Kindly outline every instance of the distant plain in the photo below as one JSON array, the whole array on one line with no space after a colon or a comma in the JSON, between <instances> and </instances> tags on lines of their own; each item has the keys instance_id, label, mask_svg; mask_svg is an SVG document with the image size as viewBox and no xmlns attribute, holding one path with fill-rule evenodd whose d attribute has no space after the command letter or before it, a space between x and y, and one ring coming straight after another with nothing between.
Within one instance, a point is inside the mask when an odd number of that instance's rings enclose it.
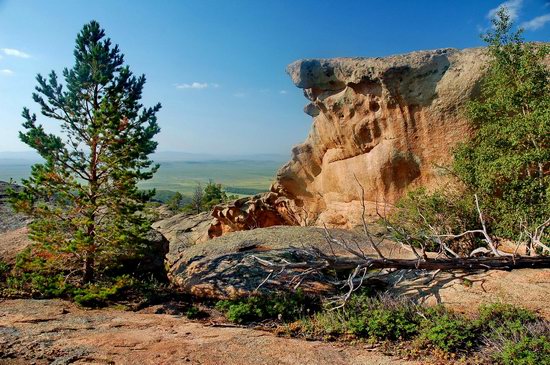
<instances>
[{"instance_id":1,"label":"distant plain","mask_svg":"<svg viewBox=\"0 0 550 365\"><path fill-rule=\"evenodd\" d=\"M275 177L277 169L285 163L280 160L267 160L263 161L249 160L206 160L202 161L160 161L161 166L153 179L139 184L140 188L163 190L178 191L185 195L191 195L198 183L204 186L209 180L222 184L229 193L244 195L251 195L268 190ZM29 176L33 162L27 160L9 159L0 159L0 181L7 181L12 179L16 182L21 182L21 179Z\"/></svg>"}]
</instances>

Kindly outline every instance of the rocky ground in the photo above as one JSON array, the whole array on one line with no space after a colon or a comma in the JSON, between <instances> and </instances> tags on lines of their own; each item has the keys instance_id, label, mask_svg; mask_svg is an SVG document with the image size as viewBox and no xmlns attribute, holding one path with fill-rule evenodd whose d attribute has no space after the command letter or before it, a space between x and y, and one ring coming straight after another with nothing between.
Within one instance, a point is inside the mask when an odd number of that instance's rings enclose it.
<instances>
[{"instance_id":1,"label":"rocky ground","mask_svg":"<svg viewBox=\"0 0 550 365\"><path fill-rule=\"evenodd\" d=\"M260 330L229 325L216 313L202 322L192 321L183 316L176 303L167 303L135 312L111 309L85 310L65 301L20 299L0 301L0 364L276 364L414 364L410 362L371 351L362 344L347 345L282 338ZM172 282L196 294L220 296L252 291L266 278L268 271L258 265L253 256L273 260L288 258L289 250L313 246L325 251L331 250L323 229L312 227L273 227L232 233L206 242L191 244L182 238L202 234L207 227L203 218L190 222L173 220L155 224L170 239L170 251L167 257ZM550 318L547 300L550 295L550 270L491 271L472 273L429 273L412 270L392 272L380 278L387 290L394 294L407 296L429 304L441 303L455 310L466 313L474 313L481 303L505 302L530 309L546 318ZM0 260L12 262L17 252L28 245L27 231L22 222L10 224L10 229L0 233ZM332 236L360 247L367 254L373 254L359 232L335 229L330 231ZM410 257L411 253L390 241L384 241L380 246L386 257ZM265 285L279 285L284 278L270 279ZM320 284L313 279L303 285Z\"/></svg>"},{"instance_id":2,"label":"rocky ground","mask_svg":"<svg viewBox=\"0 0 550 365\"><path fill-rule=\"evenodd\" d=\"M341 364L350 365L357 364L383 365L416 363L370 351L363 345L352 346L277 337L270 333L252 329L220 325L215 319L204 322L193 322L177 314L159 314L119 311L110 309L98 310L84 310L66 302L55 300L5 300L0 305L0 364L133 364L217 364L259 365L264 364ZM165 310L157 307L148 309L149 312Z\"/></svg>"}]
</instances>

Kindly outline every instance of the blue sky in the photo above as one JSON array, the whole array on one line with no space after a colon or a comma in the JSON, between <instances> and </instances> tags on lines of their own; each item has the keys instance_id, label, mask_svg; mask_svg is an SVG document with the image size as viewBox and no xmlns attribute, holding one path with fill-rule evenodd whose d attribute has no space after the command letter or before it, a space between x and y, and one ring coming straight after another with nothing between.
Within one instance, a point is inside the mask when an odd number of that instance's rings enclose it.
<instances>
[{"instance_id":1,"label":"blue sky","mask_svg":"<svg viewBox=\"0 0 550 365\"><path fill-rule=\"evenodd\" d=\"M291 146L304 140L312 122L302 111L306 101L300 90L294 87L285 72L286 64L301 58L360 56L374 57L425 49L449 47L462 48L480 46L479 34L490 25L488 17L503 1L462 0L454 1L396 0L392 1L264 0L182 0L178 1L96 0L0 0L0 151L22 151L28 149L18 140L17 133L21 128L21 110L25 105L38 112L31 98L37 72L44 74L73 65L72 53L75 38L84 23L94 19L100 22L113 42L119 44L132 70L138 74L145 73L148 81L145 87L144 102L150 105L160 100L164 107L158 116L162 131L158 136L159 150L219 154L289 153ZM517 23L526 26L525 37L529 40L550 41L550 2L542 0L511 0L506 2ZM55 122L40 118L47 129L56 132Z\"/></svg>"}]
</instances>

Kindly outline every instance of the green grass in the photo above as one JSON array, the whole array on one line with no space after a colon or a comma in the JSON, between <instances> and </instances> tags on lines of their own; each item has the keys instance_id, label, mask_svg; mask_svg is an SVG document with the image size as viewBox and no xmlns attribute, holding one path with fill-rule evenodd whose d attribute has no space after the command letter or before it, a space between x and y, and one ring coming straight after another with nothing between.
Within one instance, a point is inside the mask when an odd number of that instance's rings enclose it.
<instances>
[{"instance_id":1,"label":"green grass","mask_svg":"<svg viewBox=\"0 0 550 365\"><path fill-rule=\"evenodd\" d=\"M162 162L159 170L152 180L140 183L139 187L143 189L150 189L178 191L185 195L191 195L198 183L205 185L211 179L217 183L221 183L228 192L243 195L253 195L257 193L267 191L274 180L276 172L282 164L280 161L254 161L202 161L198 162L188 161ZM0 161L0 180L8 182L11 178L19 182L30 174L30 162Z\"/></svg>"}]
</instances>

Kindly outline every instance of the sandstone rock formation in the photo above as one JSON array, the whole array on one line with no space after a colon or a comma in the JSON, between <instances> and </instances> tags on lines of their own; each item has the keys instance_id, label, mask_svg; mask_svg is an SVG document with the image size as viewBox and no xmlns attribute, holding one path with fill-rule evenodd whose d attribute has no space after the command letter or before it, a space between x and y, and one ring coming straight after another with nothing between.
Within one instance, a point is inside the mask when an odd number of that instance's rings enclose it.
<instances>
[{"instance_id":1,"label":"sandstone rock formation","mask_svg":"<svg viewBox=\"0 0 550 365\"><path fill-rule=\"evenodd\" d=\"M293 149L292 159L279 172L272 190L293 200L295 204L317 218L315 222L338 226L355 225L361 212L361 190L358 181L364 188L368 213L375 214L376 204L395 203L410 187L434 185L441 176L437 167L449 163L454 145L470 136L470 129L461 107L475 94L486 63L484 49L443 49L382 58L364 58L297 61L288 67L288 72L296 86L304 89L304 94L311 101L304 110L315 119L307 140Z\"/></svg>"},{"instance_id":2,"label":"sandstone rock formation","mask_svg":"<svg viewBox=\"0 0 550 365\"><path fill-rule=\"evenodd\" d=\"M293 204L287 198L272 192L239 199L226 205L215 206L212 212L214 219L208 231L209 238L218 237L229 232L248 230L258 228L262 228L280 225L300 225L293 211L289 210L289 204Z\"/></svg>"},{"instance_id":3,"label":"sandstone rock formation","mask_svg":"<svg viewBox=\"0 0 550 365\"><path fill-rule=\"evenodd\" d=\"M349 58L300 60L289 65L287 71L296 86L303 89L310 102L305 108L305 112L313 117L313 126L305 142L293 148L291 160L279 170L276 181L272 187L269 200L277 203L270 207L272 213L268 223L277 221L305 225L311 224L347 227L356 225L361 212L361 189L358 182L364 187L367 214L375 215L377 205L394 203L409 189L416 186L432 186L442 179L439 166L450 163L453 146L469 136L471 132L463 110L464 103L475 95L487 61L484 48L462 50L450 49L417 52L382 58ZM255 220L256 210L221 209L216 212L218 234L239 229L239 222ZM249 200L245 205L254 206L261 199L256 197Z\"/></svg>"}]
</instances>

